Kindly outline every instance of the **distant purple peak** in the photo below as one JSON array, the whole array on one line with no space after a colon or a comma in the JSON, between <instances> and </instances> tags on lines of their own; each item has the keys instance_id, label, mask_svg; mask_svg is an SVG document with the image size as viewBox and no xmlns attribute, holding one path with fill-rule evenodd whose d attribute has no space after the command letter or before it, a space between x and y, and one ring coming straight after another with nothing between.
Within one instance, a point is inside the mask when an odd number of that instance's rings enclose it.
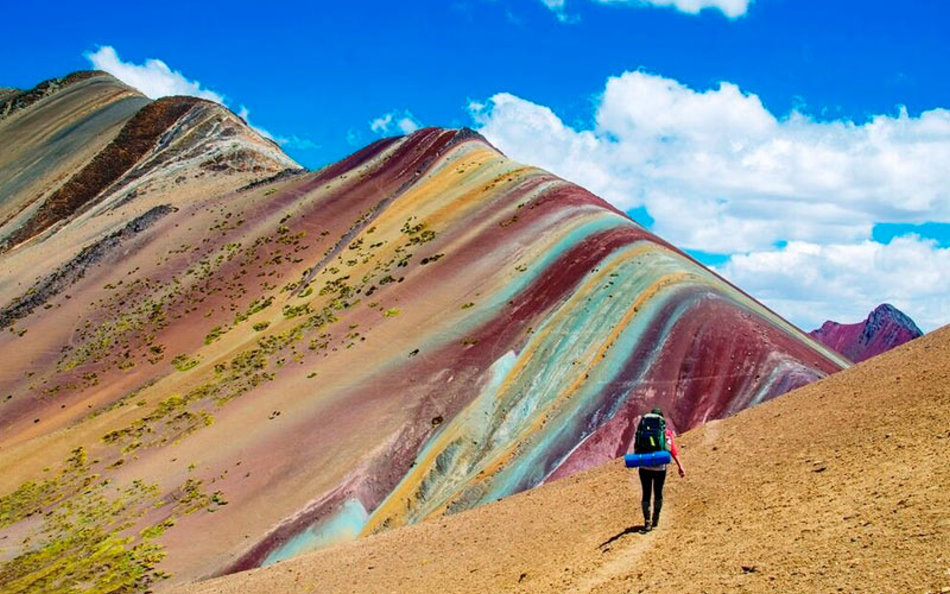
<instances>
[{"instance_id":1,"label":"distant purple peak","mask_svg":"<svg viewBox=\"0 0 950 594\"><path fill-rule=\"evenodd\" d=\"M917 336L923 335L923 333L911 318L889 303L883 303L874 309L868 316L867 321L869 325L877 325L889 319Z\"/></svg>"},{"instance_id":2,"label":"distant purple peak","mask_svg":"<svg viewBox=\"0 0 950 594\"><path fill-rule=\"evenodd\" d=\"M888 303L882 303L872 310L871 315L889 313L895 313L902 314L902 312L894 306Z\"/></svg>"}]
</instances>

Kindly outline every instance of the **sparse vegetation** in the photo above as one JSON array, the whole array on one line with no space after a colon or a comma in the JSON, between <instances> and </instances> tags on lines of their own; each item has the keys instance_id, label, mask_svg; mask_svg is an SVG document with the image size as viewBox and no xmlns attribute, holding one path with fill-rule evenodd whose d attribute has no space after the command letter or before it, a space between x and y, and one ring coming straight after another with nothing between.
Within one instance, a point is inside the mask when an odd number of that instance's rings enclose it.
<instances>
[{"instance_id":1,"label":"sparse vegetation","mask_svg":"<svg viewBox=\"0 0 950 594\"><path fill-rule=\"evenodd\" d=\"M162 546L153 541L175 525L177 517L203 508L210 512L227 503L222 492L205 493L200 479L189 479L168 498L163 498L157 486L136 479L121 487L99 476L84 447L78 447L72 452L57 475L40 483L26 481L12 493L0 498L0 528L34 517L40 517L41 521L30 528L19 552L0 565L0 583L7 592L69 592L84 591L111 592L144 591L156 582L169 576L155 567L166 556ZM134 532L129 530L139 524L145 513L157 509L165 509L158 519ZM122 464L119 458L110 468Z\"/></svg>"},{"instance_id":2,"label":"sparse vegetation","mask_svg":"<svg viewBox=\"0 0 950 594\"><path fill-rule=\"evenodd\" d=\"M197 366L200 361L198 357L192 357L186 354L180 354L172 359L171 363L178 371L183 372L191 369Z\"/></svg>"},{"instance_id":3,"label":"sparse vegetation","mask_svg":"<svg viewBox=\"0 0 950 594\"><path fill-rule=\"evenodd\" d=\"M152 277L122 269L122 281L114 276L96 277L96 287L107 286L76 323L75 341L63 349L56 371L69 380L45 384L50 395L99 385L107 388L122 368L148 374L150 365L162 364L151 371L158 379L170 372L174 389L133 392L89 412L87 418L126 406L122 412L100 420L111 425L95 434L100 437L94 448L103 461L89 461L84 450L78 450L72 477L43 475L0 500L0 527L28 519L51 526L50 531L33 535L33 547L19 556L4 551L16 564L3 567L0 581L38 578L30 587L65 590L82 585L114 584L120 592L145 589L164 576L154 568L164 554L155 541L175 526L178 516L228 505L222 491L204 492L215 480L194 471L181 487L162 494L141 482L129 488L111 483L108 474L131 473L144 450L170 445L214 423L218 408L293 368L313 379L319 374L309 366L317 358L360 347L379 317L392 318L404 313L386 296L418 268L442 259L446 254L415 249L438 238L436 231L415 217L409 217L400 232L383 216L375 226L360 230L380 214L383 202L363 208L348 230L333 222L335 239L323 240L331 231L296 226L304 222L297 212L265 225L258 211L218 212L213 220L196 218L185 234L170 235L158 254ZM202 349L200 343L223 345L230 331L248 320L254 333L234 333L250 344L224 355L226 348ZM374 315L367 328L332 326L353 310ZM96 569L75 557L106 558L108 567ZM273 315L252 317L275 303L279 303L282 319ZM305 269L297 263L316 261L325 247L322 261ZM168 513L150 514L144 527L144 510L163 509ZM77 531L76 541L61 536L67 528ZM36 578L41 567L53 567L48 577ZM176 329L191 323L194 329L188 336ZM378 292L369 313L362 304ZM78 527L90 517L93 525L88 531ZM319 247L306 245L309 235ZM168 366L179 372L193 372L179 377ZM183 232L188 219L179 219Z\"/></svg>"},{"instance_id":4,"label":"sparse vegetation","mask_svg":"<svg viewBox=\"0 0 950 594\"><path fill-rule=\"evenodd\" d=\"M216 326L205 336L204 342L206 345L211 343L219 339L219 338L227 331L220 326Z\"/></svg>"}]
</instances>

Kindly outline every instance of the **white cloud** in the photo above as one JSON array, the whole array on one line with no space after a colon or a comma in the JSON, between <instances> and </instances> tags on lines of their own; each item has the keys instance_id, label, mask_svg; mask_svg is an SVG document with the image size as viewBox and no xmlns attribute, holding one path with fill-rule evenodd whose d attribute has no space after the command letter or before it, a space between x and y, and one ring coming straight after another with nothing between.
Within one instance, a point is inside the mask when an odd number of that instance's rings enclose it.
<instances>
[{"instance_id":1,"label":"white cloud","mask_svg":"<svg viewBox=\"0 0 950 594\"><path fill-rule=\"evenodd\" d=\"M97 51L83 54L95 68L106 72L153 99L168 96L182 95L198 97L218 103L233 110L224 95L205 88L197 81L190 80L177 70L173 70L160 59L147 59L142 65L122 61L113 46L101 46ZM290 144L291 139L277 138L265 129L252 124L249 119L249 110L241 104L236 114L261 136L282 144Z\"/></svg>"},{"instance_id":2,"label":"white cloud","mask_svg":"<svg viewBox=\"0 0 950 594\"><path fill-rule=\"evenodd\" d=\"M828 319L844 323L854 323L863 320L872 309L883 302L891 303L910 316L923 330L928 331L947 323L950 318L950 248L939 248L935 241L922 239L915 235L894 238L888 245L865 240L861 243L820 245L803 242L793 242L781 249L735 256L717 271L780 313L795 321L805 330L815 329Z\"/></svg>"},{"instance_id":3,"label":"white cloud","mask_svg":"<svg viewBox=\"0 0 950 594\"><path fill-rule=\"evenodd\" d=\"M565 7L565 0L541 0L542 3L549 9L555 12L562 12Z\"/></svg>"},{"instance_id":4,"label":"white cloud","mask_svg":"<svg viewBox=\"0 0 950 594\"><path fill-rule=\"evenodd\" d=\"M572 24L580 21L577 16L569 15L566 11L566 0L540 0L544 5L555 14L559 22Z\"/></svg>"},{"instance_id":5,"label":"white cloud","mask_svg":"<svg viewBox=\"0 0 950 594\"><path fill-rule=\"evenodd\" d=\"M352 146L363 146L362 135L358 130L352 128L347 131L346 138L347 143Z\"/></svg>"},{"instance_id":6,"label":"white cloud","mask_svg":"<svg viewBox=\"0 0 950 594\"><path fill-rule=\"evenodd\" d=\"M655 220L654 230L683 248L723 253L766 250L778 241L853 242L868 238L874 222L950 221L950 125L950 110L936 109L911 118L904 110L895 116L876 116L863 125L846 121L818 122L796 111L780 119L768 112L757 96L745 93L729 82L699 93L671 79L641 72L630 72L609 79L598 104L593 129L576 129L564 124L550 109L506 93L496 94L486 103L472 103L469 108L481 133L512 158L544 167L599 194L624 210L644 206Z\"/></svg>"},{"instance_id":7,"label":"white cloud","mask_svg":"<svg viewBox=\"0 0 950 594\"><path fill-rule=\"evenodd\" d=\"M694 15L705 9L715 9L720 11L727 17L733 19L746 15L749 6L754 0L592 0L600 4L619 5L626 5L644 7L648 6L672 8L678 11ZM559 21L568 23L579 22L579 17L569 15L566 11L566 0L541 0L542 3L556 15Z\"/></svg>"},{"instance_id":8,"label":"white cloud","mask_svg":"<svg viewBox=\"0 0 950 594\"><path fill-rule=\"evenodd\" d=\"M468 106L478 130L511 158L543 167L596 193L624 211L643 206L654 220L651 230L682 248L762 258L764 254L783 253L790 278L810 274L788 248L775 252L773 247L783 242L843 249L849 245L892 253L898 247L882 247L869 241L874 223L950 222L950 111L936 108L913 118L903 109L894 115L876 115L864 123L845 121L820 122L796 111L779 118L766 110L759 98L726 81L707 91L695 91L674 80L642 72L630 72L609 79L597 100L594 124L586 129L567 125L550 109L504 92ZM883 287L871 283L852 285L863 294L869 308L888 299ZM923 324L946 322L949 297L933 297L943 305L933 306ZM924 259L908 259L906 274L912 277L932 265ZM790 309L776 308L799 324L809 321ZM745 277L736 277L736 284L758 295ZM742 270L736 255L727 276ZM933 261L950 277L945 257ZM784 292L786 301L800 303L803 297ZM899 308L901 299L889 298ZM839 271L847 279L846 267Z\"/></svg>"},{"instance_id":9,"label":"white cloud","mask_svg":"<svg viewBox=\"0 0 950 594\"><path fill-rule=\"evenodd\" d=\"M697 14L704 9L717 9L730 18L735 18L745 15L752 0L594 0L603 4L617 4L664 7L671 7L684 13Z\"/></svg>"},{"instance_id":10,"label":"white cloud","mask_svg":"<svg viewBox=\"0 0 950 594\"><path fill-rule=\"evenodd\" d=\"M199 97L224 105L226 100L223 95L201 87L200 83L188 79L178 71L171 70L163 61L156 59L148 59L141 65L122 61L113 46L103 46L94 52L87 52L83 55L91 62L94 68L105 71L138 90L150 98L155 99L166 96L183 95Z\"/></svg>"},{"instance_id":11,"label":"white cloud","mask_svg":"<svg viewBox=\"0 0 950 594\"><path fill-rule=\"evenodd\" d=\"M386 135L398 133L404 134L409 134L421 128L421 124L416 120L408 110L395 110L375 119L370 122L370 127L373 132L382 135Z\"/></svg>"},{"instance_id":12,"label":"white cloud","mask_svg":"<svg viewBox=\"0 0 950 594\"><path fill-rule=\"evenodd\" d=\"M393 115L389 113L375 119L370 122L370 127L373 132L383 134L389 131L393 120Z\"/></svg>"}]
</instances>

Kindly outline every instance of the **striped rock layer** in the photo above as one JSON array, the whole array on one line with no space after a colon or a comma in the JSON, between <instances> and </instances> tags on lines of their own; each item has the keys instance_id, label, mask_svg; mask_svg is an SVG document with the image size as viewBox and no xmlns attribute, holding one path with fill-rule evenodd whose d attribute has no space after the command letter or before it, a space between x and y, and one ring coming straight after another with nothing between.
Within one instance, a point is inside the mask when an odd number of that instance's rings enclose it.
<instances>
[{"instance_id":1,"label":"striped rock layer","mask_svg":"<svg viewBox=\"0 0 950 594\"><path fill-rule=\"evenodd\" d=\"M639 414L659 405L678 432L725 416L841 369L847 362L596 196L545 171L511 161L470 130L423 129L407 137L384 139L321 171L264 178L294 165L225 110L203 102L183 106L180 99L137 120L158 123L159 135L133 130L124 136L141 140L106 182L83 182L79 198L58 210L54 222L25 230L47 202L26 213L16 176L0 178L0 193L19 205L6 221L0 291L0 535L9 537L0 556L0 576L21 584L47 584L24 558L69 535L79 513L101 531L70 542L61 580L89 571L89 580L146 588L257 566L344 540L480 505L611 459L628 450ZM152 103L136 98L142 107L105 127L92 154L66 168L76 177ZM60 89L0 120L0 141L11 123L57 98ZM92 551L121 551L110 572L82 564ZM50 181L42 196L64 192Z\"/></svg>"}]
</instances>

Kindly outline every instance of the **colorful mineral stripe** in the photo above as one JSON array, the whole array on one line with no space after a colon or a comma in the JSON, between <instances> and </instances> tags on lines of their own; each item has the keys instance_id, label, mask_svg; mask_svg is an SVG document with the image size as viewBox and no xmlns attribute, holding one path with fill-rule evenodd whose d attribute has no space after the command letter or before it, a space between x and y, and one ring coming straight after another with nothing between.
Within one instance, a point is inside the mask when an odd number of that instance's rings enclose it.
<instances>
[{"instance_id":1,"label":"colorful mineral stripe","mask_svg":"<svg viewBox=\"0 0 950 594\"><path fill-rule=\"evenodd\" d=\"M157 566L177 581L266 564L328 544L480 505L625 454L640 414L659 405L677 432L723 417L839 370L848 363L713 273L587 191L536 168L510 161L471 130L423 129L407 137L379 141L337 164L312 173L289 172L256 183L293 164L217 107L198 104L171 114L140 159L84 204L0 253L4 274L0 289L0 400L0 495L10 511L0 533L41 530L25 520L27 511L58 509L82 496L76 484L148 485L153 498L124 503L132 526L102 528L157 543L165 555ZM31 109L53 109L47 97L0 122L0 134ZM200 116L221 119L217 126L190 126ZM15 220L8 218L0 233L15 237ZM48 489L34 497L26 482Z\"/></svg>"}]
</instances>

